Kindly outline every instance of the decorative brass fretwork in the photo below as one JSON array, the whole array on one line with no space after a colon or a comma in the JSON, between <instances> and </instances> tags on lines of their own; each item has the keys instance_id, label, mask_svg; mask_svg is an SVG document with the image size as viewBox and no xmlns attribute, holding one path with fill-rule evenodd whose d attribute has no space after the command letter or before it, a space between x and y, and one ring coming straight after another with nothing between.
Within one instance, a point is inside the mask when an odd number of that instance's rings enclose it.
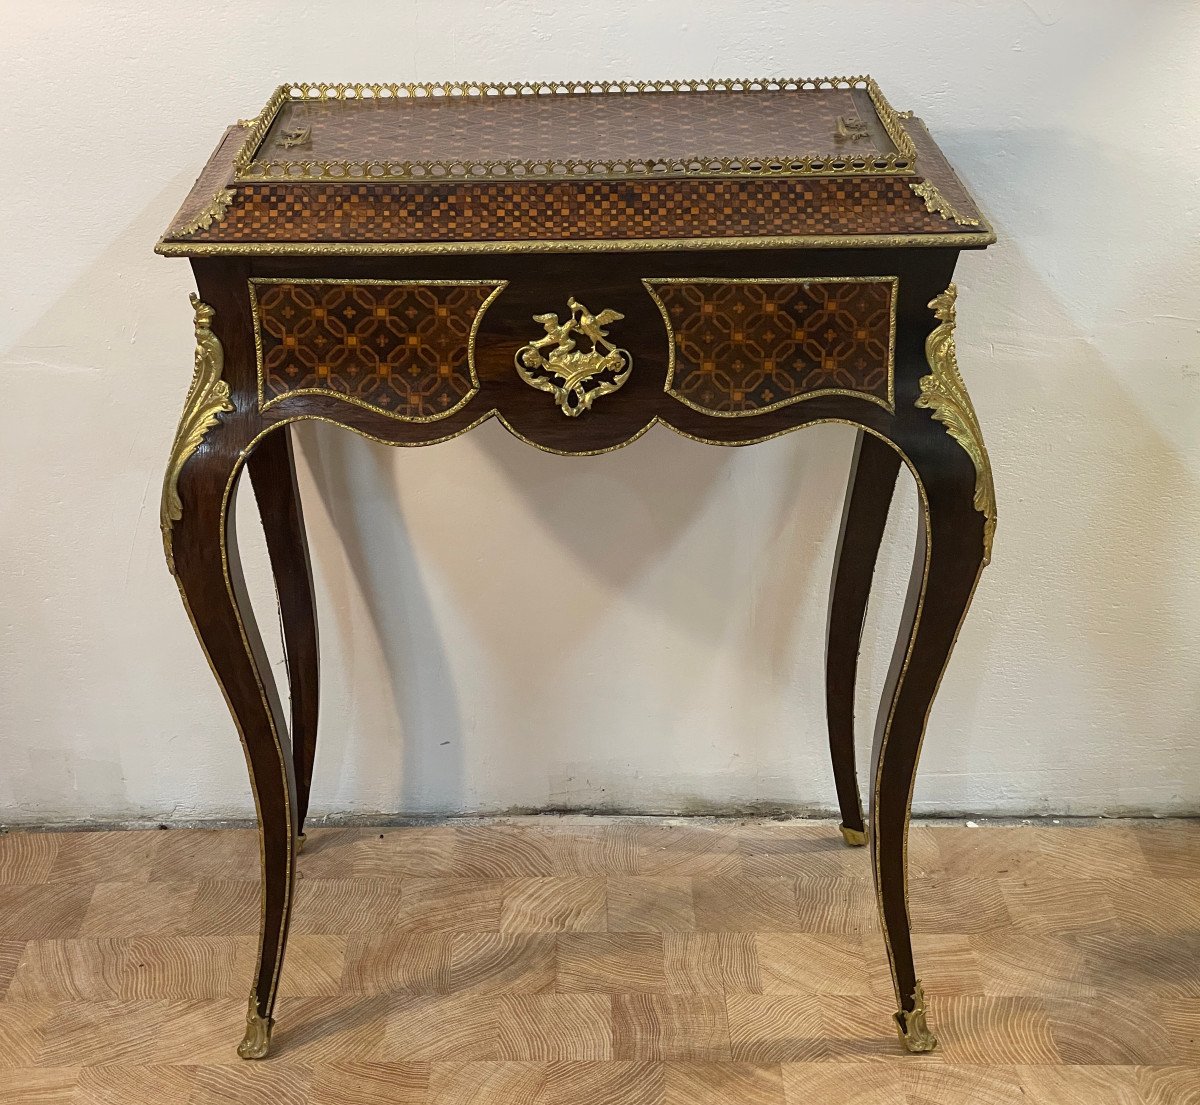
<instances>
[{"instance_id":1,"label":"decorative brass fretwork","mask_svg":"<svg viewBox=\"0 0 1200 1105\"><path fill-rule=\"evenodd\" d=\"M948 432L966 451L977 470L973 506L984 515L984 565L990 562L997 517L997 511L992 470L978 419L958 366L954 337L957 289L953 283L929 304L940 323L926 339L926 355L932 373L919 380L921 394L916 403L917 407L932 410L934 419L945 425Z\"/></svg>"},{"instance_id":2,"label":"decorative brass fretwork","mask_svg":"<svg viewBox=\"0 0 1200 1105\"><path fill-rule=\"evenodd\" d=\"M980 226L979 220L962 215L945 197L933 183L927 181L910 182L910 187L924 202L928 210L960 225L969 226Z\"/></svg>"},{"instance_id":3,"label":"decorative brass fretwork","mask_svg":"<svg viewBox=\"0 0 1200 1105\"><path fill-rule=\"evenodd\" d=\"M865 141L869 136L868 126L861 119L844 116L839 116L837 120L835 139L838 143Z\"/></svg>"},{"instance_id":4,"label":"decorative brass fretwork","mask_svg":"<svg viewBox=\"0 0 1200 1105\"><path fill-rule=\"evenodd\" d=\"M200 211L185 223L172 231L172 237L184 237L200 230L207 229L215 223L219 223L224 216L235 196L234 190L230 188L222 188L216 193L211 201Z\"/></svg>"},{"instance_id":5,"label":"decorative brass fretwork","mask_svg":"<svg viewBox=\"0 0 1200 1105\"><path fill-rule=\"evenodd\" d=\"M163 488L160 509L160 524L168 567L175 574L172 539L173 524L182 518L183 509L178 489L178 483L183 466L201 445L206 434L216 423L219 414L233 410L228 383L221 379L223 367L223 348L211 328L215 311L193 293L190 297L195 316L195 365L192 380L172 446Z\"/></svg>"},{"instance_id":6,"label":"decorative brass fretwork","mask_svg":"<svg viewBox=\"0 0 1200 1105\"><path fill-rule=\"evenodd\" d=\"M936 1047L938 1041L927 1025L927 1009L922 985L919 980L912 996L914 1004L912 1011L899 1010L895 1015L901 1040L907 1050L914 1053L932 1052Z\"/></svg>"},{"instance_id":7,"label":"decorative brass fretwork","mask_svg":"<svg viewBox=\"0 0 1200 1105\"><path fill-rule=\"evenodd\" d=\"M571 314L565 323L560 324L558 314L548 313L532 317L546 329L546 336L529 343L517 351L514 360L519 375L528 385L552 394L563 413L569 417L576 417L590 408L598 397L617 391L628 380L632 367L632 355L608 341L605 327L625 316L610 308L593 315L572 296L568 301ZM592 348L586 352L578 349L576 338L580 334L588 340Z\"/></svg>"},{"instance_id":8,"label":"decorative brass fretwork","mask_svg":"<svg viewBox=\"0 0 1200 1105\"><path fill-rule=\"evenodd\" d=\"M238 1055L244 1059L265 1059L269 1052L271 1033L274 1023L272 1019L263 1017L258 1013L256 996L252 994L250 998L245 1036L237 1049Z\"/></svg>"},{"instance_id":9,"label":"decorative brass fretwork","mask_svg":"<svg viewBox=\"0 0 1200 1105\"><path fill-rule=\"evenodd\" d=\"M618 177L672 174L691 175L704 174L770 176L896 173L913 172L918 157L915 145L874 79L867 75L812 78L711 78L699 80L640 81L514 82L509 83L463 82L364 84L296 83L279 86L252 123L234 162L237 179L397 180L496 177ZM694 157L621 161L593 160L405 161L260 159L260 146L284 104L291 102L517 96L692 93L703 92L817 91L831 88L865 90L895 150L878 154L781 155L779 151L761 151L742 157L712 157L699 150Z\"/></svg>"}]
</instances>

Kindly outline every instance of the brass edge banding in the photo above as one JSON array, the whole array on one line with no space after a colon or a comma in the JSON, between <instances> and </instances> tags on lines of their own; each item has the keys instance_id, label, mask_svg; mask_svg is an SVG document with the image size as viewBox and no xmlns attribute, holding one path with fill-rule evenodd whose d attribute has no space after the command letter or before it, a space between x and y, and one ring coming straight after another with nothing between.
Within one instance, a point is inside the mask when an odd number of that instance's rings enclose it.
<instances>
[{"instance_id":1,"label":"brass edge banding","mask_svg":"<svg viewBox=\"0 0 1200 1105\"><path fill-rule=\"evenodd\" d=\"M877 404L890 413L895 413L894 379L894 365L899 285L899 276L849 276L845 277L777 278L673 277L643 278L642 283L657 306L663 318L668 338L668 367L664 384L664 392L686 406L708 416L721 418L752 417L780 409L806 400L827 396L839 396L865 400ZM889 283L893 285L889 311L889 345L887 363L887 401L865 392L839 388L818 389L749 411L720 412L700 406L673 389L673 381L676 364L675 332L665 305L655 290L655 286L681 283L728 284Z\"/></svg>"},{"instance_id":2,"label":"brass edge banding","mask_svg":"<svg viewBox=\"0 0 1200 1105\"><path fill-rule=\"evenodd\" d=\"M693 434L666 421L659 415L652 416L644 425L619 443L594 449L579 451L565 451L543 444L519 432L497 408L491 408L468 425L443 436L421 441L397 441L382 437L326 415L308 413L291 415L265 426L246 448L251 450L264 435L280 427L300 422L315 421L344 429L370 441L393 448L415 448L443 444L462 436L494 418L515 438L545 453L565 457L595 457L618 451L636 442L650 430L660 425L681 437L698 443L727 448L738 448L774 440L810 426L823 425L843 425L869 433L895 450L917 479L912 463L897 444L880 431L848 418L831 416L808 420L797 425L748 438L731 441Z\"/></svg>"},{"instance_id":3,"label":"brass edge banding","mask_svg":"<svg viewBox=\"0 0 1200 1105\"><path fill-rule=\"evenodd\" d=\"M487 82L402 83L290 83L278 86L253 122L233 162L237 180L454 180L480 177L534 179L595 179L597 175L643 176L724 174L782 176L900 173L914 171L918 153L901 120L869 74L844 77L798 78L721 78L669 81ZM830 89L865 90L896 152L859 157L842 154L786 156L772 155L720 158L691 155L682 158L617 161L524 160L478 161L393 161L334 159L324 161L256 160L256 154L284 104L342 100L480 98L548 95L677 94L707 92L817 91Z\"/></svg>"},{"instance_id":4,"label":"brass edge banding","mask_svg":"<svg viewBox=\"0 0 1200 1105\"><path fill-rule=\"evenodd\" d=\"M352 278L250 277L248 283L256 356L257 394L259 409L262 413L294 396L307 395L334 398L404 423L425 423L443 420L459 411L477 395L480 387L475 362L477 332L488 308L508 285L508 280L461 280L447 279L401 280L373 278ZM317 284L346 285L359 284L397 286L488 287L494 288L477 310L468 337L467 359L471 388L461 400L444 412L435 415L421 416L403 415L374 406L358 398L333 391L314 388L294 389L270 399L265 399L263 351L259 308L256 286L260 284Z\"/></svg>"},{"instance_id":5,"label":"brass edge banding","mask_svg":"<svg viewBox=\"0 0 1200 1105\"><path fill-rule=\"evenodd\" d=\"M209 228L215 223L219 224L235 198L236 193L232 188L222 187L213 197L197 214L183 224L170 231L174 236L185 237L198 231Z\"/></svg>"},{"instance_id":6,"label":"brass edge banding","mask_svg":"<svg viewBox=\"0 0 1200 1105\"><path fill-rule=\"evenodd\" d=\"M173 576L175 572L173 549L173 525L183 517L183 508L178 486L183 467L201 445L207 432L217 423L218 415L234 410L230 397L229 384L222 379L224 356L222 345L211 329L215 310L192 293L189 298L194 311L195 347L193 374L180 419L172 444L160 502L160 526L167 565Z\"/></svg>"},{"instance_id":7,"label":"brass edge banding","mask_svg":"<svg viewBox=\"0 0 1200 1105\"><path fill-rule=\"evenodd\" d=\"M980 226L980 220L968 217L960 213L931 181L910 181L909 186L914 193L923 200L928 210L960 225L967 226Z\"/></svg>"},{"instance_id":8,"label":"brass edge banding","mask_svg":"<svg viewBox=\"0 0 1200 1105\"><path fill-rule=\"evenodd\" d=\"M915 405L919 408L931 410L934 419L942 423L969 456L976 470L973 504L975 509L984 515L984 566L990 562L997 518L997 509L992 470L978 419L958 366L954 337L957 289L954 283L928 304L940 323L926 339L926 356L931 372L919 380L921 394Z\"/></svg>"},{"instance_id":9,"label":"brass edge banding","mask_svg":"<svg viewBox=\"0 0 1200 1105\"><path fill-rule=\"evenodd\" d=\"M925 247L936 248L981 248L995 243L996 235L982 219L980 231L910 234L753 236L716 238L686 238L488 241L468 242L347 242L329 241L307 242L180 242L164 237L155 245L155 252L163 256L242 255L265 256L302 256L325 255L354 256L462 255L495 253L524 254L528 253L723 250L799 248L854 249Z\"/></svg>"}]
</instances>

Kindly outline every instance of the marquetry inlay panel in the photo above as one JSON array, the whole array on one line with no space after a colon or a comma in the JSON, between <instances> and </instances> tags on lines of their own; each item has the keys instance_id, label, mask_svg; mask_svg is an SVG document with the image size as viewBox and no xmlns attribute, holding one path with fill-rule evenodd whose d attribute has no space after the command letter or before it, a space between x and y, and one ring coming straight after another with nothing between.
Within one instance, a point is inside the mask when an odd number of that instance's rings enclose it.
<instances>
[{"instance_id":1,"label":"marquetry inlay panel","mask_svg":"<svg viewBox=\"0 0 1200 1105\"><path fill-rule=\"evenodd\" d=\"M678 400L707 413L724 416L753 415L821 394L855 394L891 408L897 277L800 280L704 279L645 280L645 285L659 306L668 329L671 348L666 390Z\"/></svg>"},{"instance_id":2,"label":"marquetry inlay panel","mask_svg":"<svg viewBox=\"0 0 1200 1105\"><path fill-rule=\"evenodd\" d=\"M255 280L250 282L258 357L260 403L265 407L295 394L329 394L404 420L429 420L445 417L462 406L479 387L474 370L474 335L487 305L504 286L504 282Z\"/></svg>"}]
</instances>

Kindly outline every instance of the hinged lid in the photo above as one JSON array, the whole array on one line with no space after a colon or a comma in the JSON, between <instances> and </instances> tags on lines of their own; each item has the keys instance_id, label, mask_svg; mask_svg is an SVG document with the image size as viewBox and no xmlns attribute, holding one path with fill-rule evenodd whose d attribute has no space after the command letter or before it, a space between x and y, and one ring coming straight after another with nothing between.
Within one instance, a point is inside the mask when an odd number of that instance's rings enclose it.
<instances>
[{"instance_id":1,"label":"hinged lid","mask_svg":"<svg viewBox=\"0 0 1200 1105\"><path fill-rule=\"evenodd\" d=\"M985 246L995 238L919 120L893 110L871 77L804 80L723 80L557 84L283 85L257 116L229 129L158 247L161 253L386 253L774 247Z\"/></svg>"},{"instance_id":2,"label":"hinged lid","mask_svg":"<svg viewBox=\"0 0 1200 1105\"><path fill-rule=\"evenodd\" d=\"M869 76L812 81L729 81L592 84L456 85L297 85L280 87L257 119L236 158L238 180L349 179L396 180L772 175L789 176L824 173L893 173L913 170L917 151L898 117Z\"/></svg>"}]
</instances>

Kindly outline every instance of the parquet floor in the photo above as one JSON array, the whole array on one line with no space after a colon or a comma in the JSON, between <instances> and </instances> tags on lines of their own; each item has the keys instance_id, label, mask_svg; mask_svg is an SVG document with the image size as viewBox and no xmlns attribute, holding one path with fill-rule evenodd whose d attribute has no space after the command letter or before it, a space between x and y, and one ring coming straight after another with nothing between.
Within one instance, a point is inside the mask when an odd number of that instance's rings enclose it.
<instances>
[{"instance_id":1,"label":"parquet floor","mask_svg":"<svg viewBox=\"0 0 1200 1105\"><path fill-rule=\"evenodd\" d=\"M930 1057L905 1054L890 1027L893 1001L864 849L846 849L829 821L672 822L578 817L312 831L304 857L271 1059L257 1064L236 1058L254 954L258 889L256 836L249 830L25 834L0 835L0 1102L27 1105L200 1105L253 1101L279 1105L731 1105L1115 1105L1200 1103L1200 822L1120 822L1080 828L913 825L911 900L919 962L941 1048Z\"/></svg>"}]
</instances>

